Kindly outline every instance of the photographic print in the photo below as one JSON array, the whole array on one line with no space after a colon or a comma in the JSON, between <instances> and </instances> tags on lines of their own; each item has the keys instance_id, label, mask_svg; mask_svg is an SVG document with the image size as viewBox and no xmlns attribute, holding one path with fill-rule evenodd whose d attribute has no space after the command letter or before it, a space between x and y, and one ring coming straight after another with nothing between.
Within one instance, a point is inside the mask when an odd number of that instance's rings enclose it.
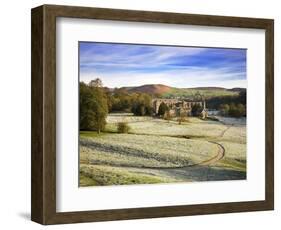
<instances>
[{"instance_id":1,"label":"photographic print","mask_svg":"<svg viewBox=\"0 0 281 230\"><path fill-rule=\"evenodd\" d=\"M246 102L247 72L246 62L247 56L247 49L215 47L199 47L91 42L85 42L79 41L79 48L79 186L95 186L120 185L192 182L235 180L246 180L246 142L246 114L247 106Z\"/></svg>"},{"instance_id":2,"label":"photographic print","mask_svg":"<svg viewBox=\"0 0 281 230\"><path fill-rule=\"evenodd\" d=\"M31 9L31 55L32 59L31 84L31 140L31 220L44 225L119 220L214 214L240 212L274 210L274 19L209 15L184 14L175 12L159 12L119 9L50 5L43 5Z\"/></svg>"}]
</instances>

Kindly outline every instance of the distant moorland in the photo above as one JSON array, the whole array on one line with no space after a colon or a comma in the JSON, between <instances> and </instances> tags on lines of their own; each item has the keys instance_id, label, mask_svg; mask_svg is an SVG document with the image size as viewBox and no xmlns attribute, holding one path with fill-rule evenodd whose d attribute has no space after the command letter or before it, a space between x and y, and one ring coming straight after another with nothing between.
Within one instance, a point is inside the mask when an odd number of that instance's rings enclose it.
<instances>
[{"instance_id":1,"label":"distant moorland","mask_svg":"<svg viewBox=\"0 0 281 230\"><path fill-rule=\"evenodd\" d=\"M243 88L235 88L229 89L221 87L201 87L185 88L181 88L171 87L166 85L160 84L146 84L146 85L131 87L124 87L118 88L124 90L130 93L135 93L137 92L157 95L165 98L180 97L192 97L198 93L204 96L206 99L214 97L225 96L237 96L241 91L245 91L247 89Z\"/></svg>"}]
</instances>

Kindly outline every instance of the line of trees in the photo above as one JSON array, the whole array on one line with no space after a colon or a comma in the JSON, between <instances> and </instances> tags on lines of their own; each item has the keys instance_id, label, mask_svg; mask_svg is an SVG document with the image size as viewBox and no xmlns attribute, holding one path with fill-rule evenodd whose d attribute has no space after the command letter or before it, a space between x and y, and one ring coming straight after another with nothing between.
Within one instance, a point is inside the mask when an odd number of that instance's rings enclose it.
<instances>
[{"instance_id":1,"label":"line of trees","mask_svg":"<svg viewBox=\"0 0 281 230\"><path fill-rule=\"evenodd\" d=\"M228 104L222 104L220 107L220 109L221 115L226 116L237 117L241 117L246 116L246 106L240 103L238 104L231 103L230 105Z\"/></svg>"},{"instance_id":2,"label":"line of trees","mask_svg":"<svg viewBox=\"0 0 281 230\"><path fill-rule=\"evenodd\" d=\"M247 105L246 104L247 99L246 94L246 90L242 90L239 94L238 96L224 96L211 98L207 100L208 108L211 109L219 110L221 115L226 116L237 117L241 117L246 116Z\"/></svg>"},{"instance_id":3,"label":"line of trees","mask_svg":"<svg viewBox=\"0 0 281 230\"><path fill-rule=\"evenodd\" d=\"M112 112L131 112L135 114L133 115L143 116L145 115L149 116L153 114L152 102L152 98L149 94L143 93L129 93L126 91L122 89L115 89L114 91L110 92L107 93L108 97L109 105L109 111Z\"/></svg>"},{"instance_id":4,"label":"line of trees","mask_svg":"<svg viewBox=\"0 0 281 230\"><path fill-rule=\"evenodd\" d=\"M208 109L212 109L219 110L221 106L221 105L226 104L230 105L231 104L241 104L245 106L246 108L246 90L242 90L237 96L221 96L209 98L206 100L207 106L208 104Z\"/></svg>"}]
</instances>

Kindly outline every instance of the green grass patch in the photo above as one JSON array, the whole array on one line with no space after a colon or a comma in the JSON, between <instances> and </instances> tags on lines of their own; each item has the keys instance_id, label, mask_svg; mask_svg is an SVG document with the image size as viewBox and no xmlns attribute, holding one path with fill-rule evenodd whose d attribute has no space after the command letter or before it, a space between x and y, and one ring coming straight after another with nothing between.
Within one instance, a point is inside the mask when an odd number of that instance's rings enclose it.
<instances>
[{"instance_id":1,"label":"green grass patch","mask_svg":"<svg viewBox=\"0 0 281 230\"><path fill-rule=\"evenodd\" d=\"M85 138L90 138L88 137L93 138L99 138L107 134L103 132L102 131L99 135L96 131L80 131L80 137Z\"/></svg>"},{"instance_id":2,"label":"green grass patch","mask_svg":"<svg viewBox=\"0 0 281 230\"><path fill-rule=\"evenodd\" d=\"M246 161L242 162L237 160L225 157L226 158L224 158L218 162L217 161L216 165L221 166L228 169L232 169L238 171L246 172Z\"/></svg>"},{"instance_id":3,"label":"green grass patch","mask_svg":"<svg viewBox=\"0 0 281 230\"><path fill-rule=\"evenodd\" d=\"M107 123L105 128L105 132L112 133L118 133L118 130L117 123Z\"/></svg>"},{"instance_id":4,"label":"green grass patch","mask_svg":"<svg viewBox=\"0 0 281 230\"><path fill-rule=\"evenodd\" d=\"M80 176L79 180L80 180L79 186L83 187L88 186L95 186L99 185L94 179L83 174L83 172L80 172Z\"/></svg>"}]
</instances>

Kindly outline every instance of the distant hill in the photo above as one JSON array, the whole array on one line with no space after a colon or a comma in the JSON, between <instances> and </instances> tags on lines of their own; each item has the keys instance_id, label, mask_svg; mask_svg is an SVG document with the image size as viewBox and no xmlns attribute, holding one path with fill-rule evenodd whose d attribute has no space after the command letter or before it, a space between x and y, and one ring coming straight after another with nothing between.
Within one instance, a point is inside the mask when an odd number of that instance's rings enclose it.
<instances>
[{"instance_id":1,"label":"distant hill","mask_svg":"<svg viewBox=\"0 0 281 230\"><path fill-rule=\"evenodd\" d=\"M154 94L162 95L170 91L171 91L172 88L168 86L160 84L148 84L150 85L145 85L134 87L124 87L121 89L125 89L129 92L138 92L143 93Z\"/></svg>"},{"instance_id":2,"label":"distant hill","mask_svg":"<svg viewBox=\"0 0 281 230\"><path fill-rule=\"evenodd\" d=\"M131 93L137 92L151 94L151 95L155 95L167 98L182 97L193 97L199 94L205 97L206 98L210 98L220 96L234 96L239 94L239 92L247 90L244 88L235 88L229 89L221 87L204 87L182 88L176 88L161 84L149 84L147 85L138 86L132 87L122 87L121 89L125 90Z\"/></svg>"}]
</instances>

